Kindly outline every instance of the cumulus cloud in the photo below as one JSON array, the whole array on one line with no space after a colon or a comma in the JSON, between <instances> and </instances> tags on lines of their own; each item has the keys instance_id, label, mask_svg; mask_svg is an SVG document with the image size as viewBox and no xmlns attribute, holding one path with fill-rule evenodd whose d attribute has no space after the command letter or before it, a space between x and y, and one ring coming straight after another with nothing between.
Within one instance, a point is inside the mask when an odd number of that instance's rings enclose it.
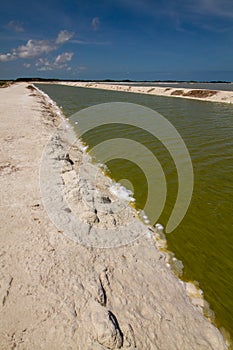
<instances>
[{"instance_id":1,"label":"cumulus cloud","mask_svg":"<svg viewBox=\"0 0 233 350\"><path fill-rule=\"evenodd\" d=\"M22 65L26 68L30 68L31 66L31 64L29 63L25 63Z\"/></svg>"},{"instance_id":2,"label":"cumulus cloud","mask_svg":"<svg viewBox=\"0 0 233 350\"><path fill-rule=\"evenodd\" d=\"M12 53L9 53L5 54L0 54L0 62L4 62L11 61L17 59L17 56Z\"/></svg>"},{"instance_id":3,"label":"cumulus cloud","mask_svg":"<svg viewBox=\"0 0 233 350\"><path fill-rule=\"evenodd\" d=\"M14 60L19 58L24 59L31 59L37 57L38 57L44 54L48 54L49 52L57 50L60 46L69 40L75 34L69 32L65 30L61 30L58 34L57 38L53 40L31 40L33 39L28 40L26 44L12 49L11 52L7 53L0 53L0 62L5 62ZM73 57L71 56L70 60ZM63 59L65 58L60 58Z\"/></svg>"},{"instance_id":4,"label":"cumulus cloud","mask_svg":"<svg viewBox=\"0 0 233 350\"><path fill-rule=\"evenodd\" d=\"M73 57L73 53L71 52L64 52L64 53L57 56L55 60L55 64L59 64L64 63L70 61L71 61L72 57Z\"/></svg>"},{"instance_id":5,"label":"cumulus cloud","mask_svg":"<svg viewBox=\"0 0 233 350\"><path fill-rule=\"evenodd\" d=\"M100 24L100 20L99 17L94 17L92 20L92 26L93 30L96 30L94 31L98 30Z\"/></svg>"},{"instance_id":6,"label":"cumulus cloud","mask_svg":"<svg viewBox=\"0 0 233 350\"><path fill-rule=\"evenodd\" d=\"M47 60L49 59L43 58L39 58L35 65L35 66L39 67L42 66L49 67L51 65L49 61Z\"/></svg>"},{"instance_id":7,"label":"cumulus cloud","mask_svg":"<svg viewBox=\"0 0 233 350\"><path fill-rule=\"evenodd\" d=\"M12 20L13 21L8 22L8 25L7 23L6 28L12 30L16 32L22 32L24 31L23 24L21 22Z\"/></svg>"},{"instance_id":8,"label":"cumulus cloud","mask_svg":"<svg viewBox=\"0 0 233 350\"><path fill-rule=\"evenodd\" d=\"M38 66L37 70L42 71L47 71L55 69L53 68L54 64L50 62L47 58L39 58L35 65L37 68Z\"/></svg>"},{"instance_id":9,"label":"cumulus cloud","mask_svg":"<svg viewBox=\"0 0 233 350\"><path fill-rule=\"evenodd\" d=\"M56 37L56 42L57 44L61 44L64 43L72 38L74 34L73 32L70 32L66 30L63 30L59 32L57 38Z\"/></svg>"},{"instance_id":10,"label":"cumulus cloud","mask_svg":"<svg viewBox=\"0 0 233 350\"><path fill-rule=\"evenodd\" d=\"M53 61L49 61L48 59L44 58L39 58L36 64L38 70L41 71L45 71L59 69L72 69L68 66L67 62L70 62L73 56L73 52L65 52L61 54L60 54L56 57L55 57Z\"/></svg>"},{"instance_id":11,"label":"cumulus cloud","mask_svg":"<svg viewBox=\"0 0 233 350\"><path fill-rule=\"evenodd\" d=\"M14 52L16 56L20 58L32 58L37 57L44 53L48 53L56 49L56 47L53 42L52 42L45 40L28 40L27 44L26 45L22 45L15 49L13 49L13 54Z\"/></svg>"},{"instance_id":12,"label":"cumulus cloud","mask_svg":"<svg viewBox=\"0 0 233 350\"><path fill-rule=\"evenodd\" d=\"M52 70L52 68L48 66L44 66L40 67L36 70L41 71L48 71Z\"/></svg>"}]
</instances>

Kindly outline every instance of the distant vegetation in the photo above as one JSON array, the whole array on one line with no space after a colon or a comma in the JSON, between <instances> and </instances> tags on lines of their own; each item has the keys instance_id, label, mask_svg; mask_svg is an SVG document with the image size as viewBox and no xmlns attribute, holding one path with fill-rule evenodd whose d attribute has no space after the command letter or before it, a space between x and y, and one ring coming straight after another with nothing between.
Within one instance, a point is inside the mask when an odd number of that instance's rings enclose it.
<instances>
[{"instance_id":1,"label":"distant vegetation","mask_svg":"<svg viewBox=\"0 0 233 350\"><path fill-rule=\"evenodd\" d=\"M0 80L0 88L2 88L7 87L13 83L13 81L5 80Z\"/></svg>"},{"instance_id":2,"label":"distant vegetation","mask_svg":"<svg viewBox=\"0 0 233 350\"><path fill-rule=\"evenodd\" d=\"M89 79L67 79L47 78L42 78L36 77L32 78L22 77L23 78L18 78L14 81L19 82L33 82L31 81L37 82L35 81L42 82L60 81L83 82L110 82L108 83L115 82L119 82L132 83L136 82L141 83L139 82L146 83L232 83L228 81L197 81L191 80L193 81L173 80L132 80L126 79L121 80L105 79L100 80L100 79L93 80Z\"/></svg>"}]
</instances>

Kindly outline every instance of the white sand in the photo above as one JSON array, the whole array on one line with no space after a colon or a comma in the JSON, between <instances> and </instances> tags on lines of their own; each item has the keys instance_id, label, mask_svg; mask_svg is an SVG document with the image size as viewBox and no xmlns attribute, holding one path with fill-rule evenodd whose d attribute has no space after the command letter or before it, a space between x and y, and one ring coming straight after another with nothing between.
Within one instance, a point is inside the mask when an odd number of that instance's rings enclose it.
<instances>
[{"instance_id":1,"label":"white sand","mask_svg":"<svg viewBox=\"0 0 233 350\"><path fill-rule=\"evenodd\" d=\"M50 153L54 163L61 162L54 155L60 155L66 141L62 139L64 129L60 127L56 130L59 119L54 113L54 107L38 92L27 89L24 82L0 90L0 137L1 143L0 166L0 181L1 195L0 218L1 225L0 234L1 245L0 252L1 273L0 286L0 349L49 349L67 349L90 350L94 349L183 350L221 350L227 348L219 331L202 315L202 299L197 298L195 307L185 292L185 285L174 275L166 264L166 256L157 249L155 240L145 235L130 244L115 249L95 249L80 244L54 225L44 208L41 196L39 182L39 172L42 153L51 134L56 131L59 135L53 144ZM84 221L88 222L91 229L108 228L125 224L137 214L129 206L124 215L99 212L100 200L102 194L114 200L109 190L109 180L101 174L98 188L100 196L92 200L94 207L87 206L87 200L91 195L92 182L96 172L88 161L88 157L77 147L71 147L69 153L74 165L63 158L64 170L61 176L65 194L74 212ZM188 284L187 288L196 299L196 291ZM80 227L79 237L85 237L86 232L82 232ZM137 227L148 230L138 221ZM77 178L82 180L77 187Z\"/></svg>"},{"instance_id":2,"label":"white sand","mask_svg":"<svg viewBox=\"0 0 233 350\"><path fill-rule=\"evenodd\" d=\"M83 82L55 82L58 84L81 87L101 89L128 92L145 94L172 97L201 100L204 101L224 103L228 103L233 104L233 91L202 90L198 89L176 88L173 83L170 87L157 87L139 86L125 85L127 84L122 85L102 83L89 82L91 83ZM202 95L202 92L211 91L213 95L211 96ZM190 91L192 95L190 97Z\"/></svg>"}]
</instances>

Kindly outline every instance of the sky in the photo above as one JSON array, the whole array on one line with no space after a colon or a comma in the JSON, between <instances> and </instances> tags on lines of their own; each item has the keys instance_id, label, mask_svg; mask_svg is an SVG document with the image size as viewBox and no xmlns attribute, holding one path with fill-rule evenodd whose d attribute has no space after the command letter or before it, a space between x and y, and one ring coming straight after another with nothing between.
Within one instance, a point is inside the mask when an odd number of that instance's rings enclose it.
<instances>
[{"instance_id":1,"label":"sky","mask_svg":"<svg viewBox=\"0 0 233 350\"><path fill-rule=\"evenodd\" d=\"M220 80L233 81L233 0L74 0L43 0L39 1L25 0L7 0L0 3L0 79L14 79L20 77L38 77L67 79L168 80L192 80L203 81Z\"/></svg>"}]
</instances>

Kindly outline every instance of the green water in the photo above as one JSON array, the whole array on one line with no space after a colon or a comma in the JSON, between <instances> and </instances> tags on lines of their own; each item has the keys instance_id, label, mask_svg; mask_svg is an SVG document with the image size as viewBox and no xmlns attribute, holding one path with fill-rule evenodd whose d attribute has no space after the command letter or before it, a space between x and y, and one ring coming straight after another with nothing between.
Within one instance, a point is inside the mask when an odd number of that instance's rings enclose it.
<instances>
[{"instance_id":1,"label":"green water","mask_svg":"<svg viewBox=\"0 0 233 350\"><path fill-rule=\"evenodd\" d=\"M194 171L194 190L192 200L186 216L176 230L167 235L168 247L184 263L184 280L199 280L200 287L215 314L217 326L226 328L233 338L233 194L232 180L233 176L233 106L221 104L182 99L170 98L127 93L43 84L45 85L37 85L62 107L64 112L68 117L79 110L96 104L108 102L130 102L149 107L155 110L167 118L175 127L182 137L188 149L192 160ZM161 216L158 221L165 226L175 202L178 188L178 180L175 165L171 157L161 143L148 133L137 129L117 124L114 130L111 124L94 130L85 135L85 140L91 147L99 143L103 140L126 135L144 145L154 153L162 166L166 176L168 192L165 207ZM143 208L147 197L147 184L143 172L133 164L128 161L123 161L120 157L108 164L113 177L117 180L127 178L133 184L137 207ZM156 197L153 204L156 205Z\"/></svg>"}]
</instances>

